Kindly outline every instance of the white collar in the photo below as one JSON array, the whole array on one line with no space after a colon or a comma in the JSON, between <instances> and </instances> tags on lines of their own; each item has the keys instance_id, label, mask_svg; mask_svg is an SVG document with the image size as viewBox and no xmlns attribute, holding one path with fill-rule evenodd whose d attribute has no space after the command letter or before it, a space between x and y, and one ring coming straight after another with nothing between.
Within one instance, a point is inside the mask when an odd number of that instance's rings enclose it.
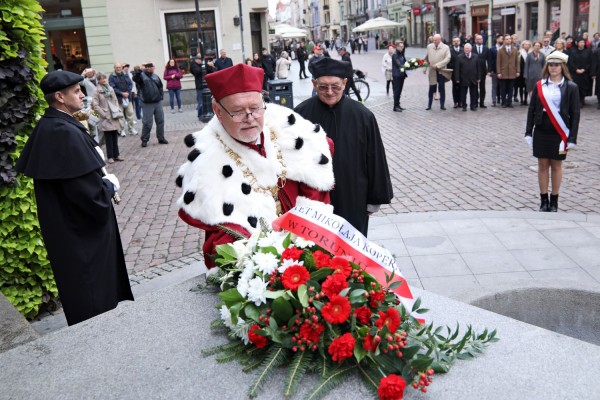
<instances>
[{"instance_id":1,"label":"white collar","mask_svg":"<svg viewBox=\"0 0 600 400\"><path fill-rule=\"evenodd\" d=\"M554 85L559 87L560 88L561 88L565 81L565 77L563 76L561 80L558 84L556 84L549 79L549 76L544 83L547 86Z\"/></svg>"}]
</instances>

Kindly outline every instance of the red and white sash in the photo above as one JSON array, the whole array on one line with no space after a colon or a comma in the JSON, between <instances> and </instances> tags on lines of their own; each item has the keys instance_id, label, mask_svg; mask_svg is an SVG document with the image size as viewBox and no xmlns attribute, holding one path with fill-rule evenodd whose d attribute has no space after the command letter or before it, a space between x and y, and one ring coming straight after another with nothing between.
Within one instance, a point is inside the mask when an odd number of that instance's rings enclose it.
<instances>
[{"instance_id":1,"label":"red and white sash","mask_svg":"<svg viewBox=\"0 0 600 400\"><path fill-rule=\"evenodd\" d=\"M559 148L559 153L566 153L567 142L570 132L559 112L552 101L548 101L549 91L548 85L543 85L542 80L537 82L538 94L544 108L551 122L561 138L562 139Z\"/></svg>"},{"instance_id":2,"label":"red and white sash","mask_svg":"<svg viewBox=\"0 0 600 400\"><path fill-rule=\"evenodd\" d=\"M385 285L387 275L394 273L394 277L389 283L400 281L401 285L393 290L406 309L410 314L415 301L408 284L397 266L393 255L387 250L371 242L343 218L328 212L328 210L318 206L298 205L272 222L273 229L279 230L283 229L315 243L333 254L347 259L359 265L368 273L372 275L381 283ZM421 322L425 321L419 316L415 316Z\"/></svg>"}]
</instances>

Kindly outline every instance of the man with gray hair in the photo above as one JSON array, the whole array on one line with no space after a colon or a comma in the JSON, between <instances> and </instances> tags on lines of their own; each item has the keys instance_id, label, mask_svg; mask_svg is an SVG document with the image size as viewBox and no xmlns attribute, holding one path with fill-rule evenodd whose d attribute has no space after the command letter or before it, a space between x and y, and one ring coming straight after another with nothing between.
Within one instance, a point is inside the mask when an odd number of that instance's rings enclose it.
<instances>
[{"instance_id":1,"label":"man with gray hair","mask_svg":"<svg viewBox=\"0 0 600 400\"><path fill-rule=\"evenodd\" d=\"M161 79L154 73L155 67L153 63L149 62L142 64L142 69L133 72L133 81L138 84L139 94L142 102L143 118L143 127L141 137L141 146L146 148L150 137L150 133L152 129L154 120L157 122L156 134L159 144L169 144L164 135L164 113L162 103L164 93Z\"/></svg>"},{"instance_id":2,"label":"man with gray hair","mask_svg":"<svg viewBox=\"0 0 600 400\"><path fill-rule=\"evenodd\" d=\"M472 46L469 42L464 45L464 53L460 54L458 57L455 68L455 72L456 80L460 87L461 101L463 111L466 112L467 108L466 102L467 90L470 94L470 107L472 111L477 111L477 86L479 82L480 73L478 59L477 55L472 53Z\"/></svg>"},{"instance_id":3,"label":"man with gray hair","mask_svg":"<svg viewBox=\"0 0 600 400\"><path fill-rule=\"evenodd\" d=\"M441 42L441 34L437 34L433 36L433 42L428 45L425 60L429 65L427 72L429 80L429 97L427 110L431 110L434 94L438 88L439 89L440 97L440 106L441 110L446 110L444 105L445 101L445 83L447 79L442 73L442 70L446 68L451 59L450 51L448 46Z\"/></svg>"},{"instance_id":4,"label":"man with gray hair","mask_svg":"<svg viewBox=\"0 0 600 400\"><path fill-rule=\"evenodd\" d=\"M134 127L134 120L133 89L134 85L128 74L123 70L123 66L119 63L114 63L114 72L110 74L108 82L109 84L114 90L118 100L119 104L124 116L124 120L121 121L123 128L120 136L126 136L127 132L131 135L138 134Z\"/></svg>"}]
</instances>

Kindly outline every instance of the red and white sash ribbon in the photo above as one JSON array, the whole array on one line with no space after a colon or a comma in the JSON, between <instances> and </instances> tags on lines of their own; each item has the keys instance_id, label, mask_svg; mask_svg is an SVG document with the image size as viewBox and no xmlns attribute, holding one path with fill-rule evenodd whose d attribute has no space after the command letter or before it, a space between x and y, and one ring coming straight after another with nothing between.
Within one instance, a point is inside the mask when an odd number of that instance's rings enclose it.
<instances>
[{"instance_id":1,"label":"red and white sash ribbon","mask_svg":"<svg viewBox=\"0 0 600 400\"><path fill-rule=\"evenodd\" d=\"M570 132L559 112L552 101L548 101L550 93L548 85L543 85L542 80L537 82L538 94L544 108L551 122L561 138L562 139L559 148L559 153L566 153L567 142Z\"/></svg>"},{"instance_id":2,"label":"red and white sash ribbon","mask_svg":"<svg viewBox=\"0 0 600 400\"><path fill-rule=\"evenodd\" d=\"M380 283L385 284L387 275L395 274L389 284L398 281L402 283L394 291L406 309L410 314L415 301L408 284L401 273L392 254L387 250L371 242L342 217L333 214L318 206L298 205L274 221L272 225L275 230L286 230L315 243L333 254L347 259L362 267L366 272L374 276ZM420 317L414 316L421 321L425 321Z\"/></svg>"}]
</instances>

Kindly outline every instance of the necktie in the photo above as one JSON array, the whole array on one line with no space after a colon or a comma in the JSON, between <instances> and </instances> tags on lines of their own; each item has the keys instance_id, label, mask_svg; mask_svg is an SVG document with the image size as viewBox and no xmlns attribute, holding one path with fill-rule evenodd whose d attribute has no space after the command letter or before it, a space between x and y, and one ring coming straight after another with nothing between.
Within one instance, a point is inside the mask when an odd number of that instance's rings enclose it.
<instances>
[{"instance_id":1,"label":"necktie","mask_svg":"<svg viewBox=\"0 0 600 400\"><path fill-rule=\"evenodd\" d=\"M482 50L481 51L481 46L478 46L478 53L481 54Z\"/></svg>"}]
</instances>

